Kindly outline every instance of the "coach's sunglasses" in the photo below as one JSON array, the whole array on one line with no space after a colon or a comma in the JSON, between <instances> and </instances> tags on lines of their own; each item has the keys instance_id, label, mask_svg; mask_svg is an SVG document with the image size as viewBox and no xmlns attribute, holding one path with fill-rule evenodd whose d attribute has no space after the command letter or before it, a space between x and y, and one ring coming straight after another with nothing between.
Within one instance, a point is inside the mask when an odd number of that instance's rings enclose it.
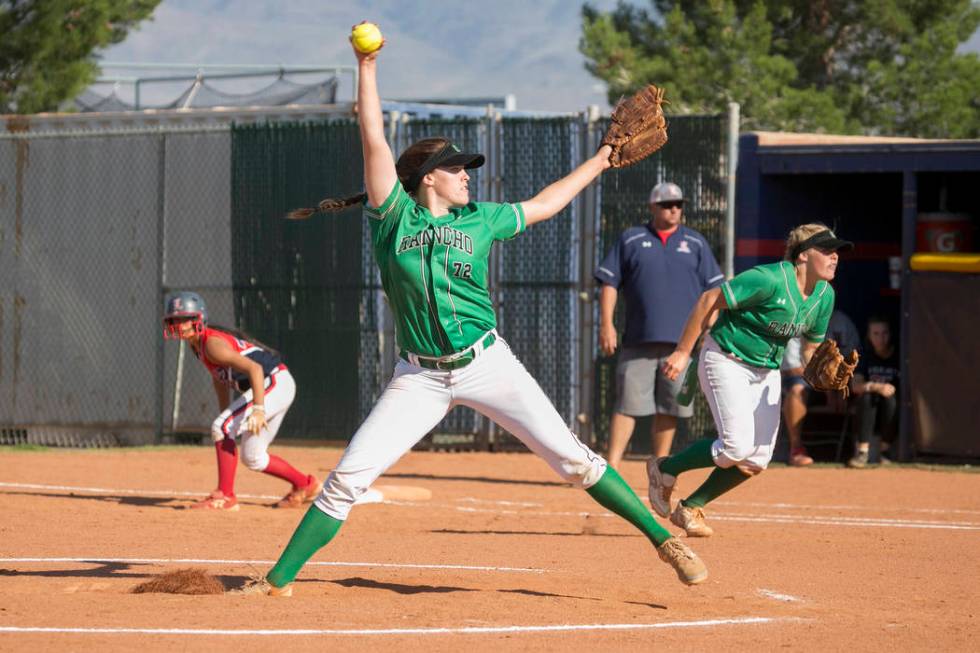
<instances>
[{"instance_id":1,"label":"coach's sunglasses","mask_svg":"<svg viewBox=\"0 0 980 653\"><path fill-rule=\"evenodd\" d=\"M683 208L683 201L669 201L667 202L660 202L656 205L664 209L679 209Z\"/></svg>"}]
</instances>

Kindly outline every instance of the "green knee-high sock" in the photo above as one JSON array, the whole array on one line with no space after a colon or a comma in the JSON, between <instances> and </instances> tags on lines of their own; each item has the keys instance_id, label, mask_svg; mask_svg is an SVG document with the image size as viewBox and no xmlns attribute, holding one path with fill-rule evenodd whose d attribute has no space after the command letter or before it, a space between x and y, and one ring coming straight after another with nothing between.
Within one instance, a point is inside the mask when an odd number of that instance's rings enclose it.
<instances>
[{"instance_id":1,"label":"green knee-high sock","mask_svg":"<svg viewBox=\"0 0 980 653\"><path fill-rule=\"evenodd\" d=\"M676 477L683 472L695 469L710 467L715 465L711 452L711 446L714 440L710 438L705 438L694 442L685 449L661 462L660 468L662 472Z\"/></svg>"},{"instance_id":2,"label":"green knee-high sock","mask_svg":"<svg viewBox=\"0 0 980 653\"><path fill-rule=\"evenodd\" d=\"M599 504L630 522L645 534L657 547L671 537L670 533L660 525L642 502L614 468L608 467L597 483L586 490Z\"/></svg>"},{"instance_id":3,"label":"green knee-high sock","mask_svg":"<svg viewBox=\"0 0 980 653\"><path fill-rule=\"evenodd\" d=\"M277 587L282 587L292 582L305 563L320 549L332 540L344 522L328 515L314 505L311 505L276 564L266 577L271 584Z\"/></svg>"},{"instance_id":4,"label":"green knee-high sock","mask_svg":"<svg viewBox=\"0 0 980 653\"><path fill-rule=\"evenodd\" d=\"M698 489L682 502L686 507L703 507L708 503L746 481L749 477L742 472L737 467L733 466L728 468L716 468Z\"/></svg>"}]
</instances>

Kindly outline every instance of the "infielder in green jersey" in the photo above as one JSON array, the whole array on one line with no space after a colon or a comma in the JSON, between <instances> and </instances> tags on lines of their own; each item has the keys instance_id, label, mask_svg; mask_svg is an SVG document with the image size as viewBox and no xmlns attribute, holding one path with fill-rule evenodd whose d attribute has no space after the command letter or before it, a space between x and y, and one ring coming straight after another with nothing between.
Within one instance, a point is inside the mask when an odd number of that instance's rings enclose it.
<instances>
[{"instance_id":1,"label":"infielder in green jersey","mask_svg":"<svg viewBox=\"0 0 980 653\"><path fill-rule=\"evenodd\" d=\"M483 165L484 155L462 152L446 139L429 137L412 145L395 161L387 143L376 79L376 54L354 52L359 60L358 115L363 153L366 194L347 199L321 201L321 209L348 206L366 200L364 214L371 227L374 253L395 322L400 356L391 381L356 434L279 559L266 578L242 590L251 593L288 594L299 569L338 532L356 500L365 493L374 481L444 418L455 405L468 406L495 421L544 459L560 477L585 489L600 505L630 521L653 542L661 559L671 565L682 582L693 585L707 579L706 567L686 545L671 536L617 473L574 435L542 390L496 331L496 319L488 288L488 259L493 242L517 236L530 226L551 218L609 166L610 147L606 146L566 176L543 189L531 199L514 204L470 203L467 169Z\"/></svg>"},{"instance_id":2,"label":"infielder in green jersey","mask_svg":"<svg viewBox=\"0 0 980 653\"><path fill-rule=\"evenodd\" d=\"M835 276L839 251L852 248L854 244L840 239L824 225L816 223L796 227L788 236L784 261L755 267L702 294L690 315L676 349L663 364L667 378L677 378L688 366L692 349L717 312L717 318L704 338L697 369L700 384L714 417L718 438L699 440L674 456L659 458L648 463L649 497L654 510L694 537L708 537L714 532L704 521L704 505L765 469L771 460L780 420L780 364L788 339L801 335L803 339L803 362L805 366L824 337L834 305L834 290L828 283ZM672 510L671 499L677 476L690 469L715 468L702 485Z\"/></svg>"}]
</instances>

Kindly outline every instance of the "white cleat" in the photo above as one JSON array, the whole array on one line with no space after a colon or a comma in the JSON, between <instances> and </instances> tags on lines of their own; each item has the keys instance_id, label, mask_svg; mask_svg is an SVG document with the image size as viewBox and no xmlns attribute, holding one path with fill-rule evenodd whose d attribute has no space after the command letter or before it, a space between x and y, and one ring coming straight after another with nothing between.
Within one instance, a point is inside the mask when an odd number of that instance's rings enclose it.
<instances>
[{"instance_id":1,"label":"white cleat","mask_svg":"<svg viewBox=\"0 0 980 653\"><path fill-rule=\"evenodd\" d=\"M667 518L671 513L671 498L676 482L676 477L662 472L659 465L667 456L656 458L652 458L647 461L647 469L649 484L648 492L650 503L655 512L662 517Z\"/></svg>"}]
</instances>

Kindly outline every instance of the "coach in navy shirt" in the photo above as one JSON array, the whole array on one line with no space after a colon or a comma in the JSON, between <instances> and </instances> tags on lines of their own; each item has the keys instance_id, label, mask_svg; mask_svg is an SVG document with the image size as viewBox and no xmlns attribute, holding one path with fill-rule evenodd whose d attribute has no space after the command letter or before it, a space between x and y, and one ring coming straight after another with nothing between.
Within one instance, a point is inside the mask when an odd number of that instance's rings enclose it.
<instances>
[{"instance_id":1,"label":"coach in navy shirt","mask_svg":"<svg viewBox=\"0 0 980 653\"><path fill-rule=\"evenodd\" d=\"M594 276L601 283L599 344L603 354L612 355L617 347L617 332L613 322L614 310L620 294L624 295L626 322L617 368L617 399L610 426L608 463L618 468L635 425L635 417L654 415L651 434L652 461L669 454L679 418L693 415L693 406L679 406L676 401L684 375L671 382L661 371L661 362L673 352L691 310L703 291L722 284L724 277L706 240L700 233L681 224L684 205L681 189L674 183L660 183L652 189L649 202L652 219L648 224L626 229L601 263Z\"/></svg>"}]
</instances>

